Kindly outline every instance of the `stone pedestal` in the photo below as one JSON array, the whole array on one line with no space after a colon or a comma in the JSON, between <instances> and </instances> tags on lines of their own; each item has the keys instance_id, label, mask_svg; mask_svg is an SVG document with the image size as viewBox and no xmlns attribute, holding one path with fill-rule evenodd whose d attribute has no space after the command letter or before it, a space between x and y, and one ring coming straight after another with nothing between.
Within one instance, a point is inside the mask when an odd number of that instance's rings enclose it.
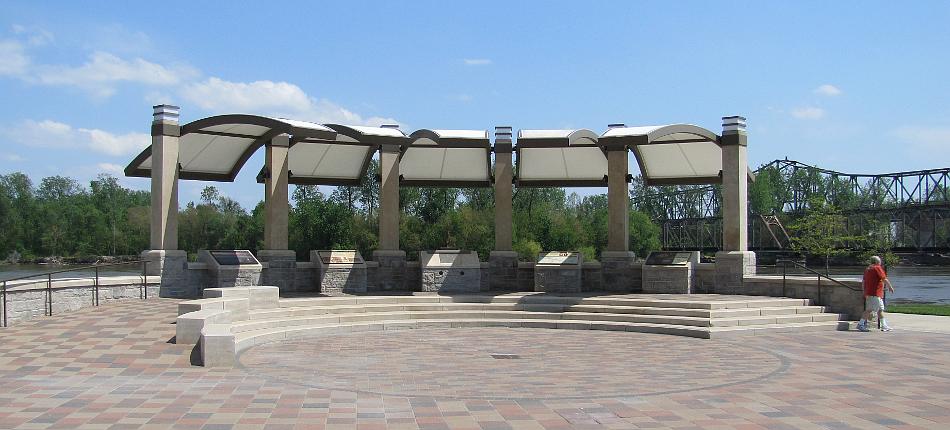
<instances>
[{"instance_id":1,"label":"stone pedestal","mask_svg":"<svg viewBox=\"0 0 950 430\"><path fill-rule=\"evenodd\" d=\"M612 293L623 294L640 291L642 287L640 278L632 275L640 273L640 263L637 262L635 253L630 251L603 251L600 258L602 273L602 286L605 291Z\"/></svg>"},{"instance_id":2,"label":"stone pedestal","mask_svg":"<svg viewBox=\"0 0 950 430\"><path fill-rule=\"evenodd\" d=\"M383 291L400 290L398 291L415 290L415 288L408 288L405 281L406 263L406 256L405 251L379 250L373 252L373 260L379 264L376 270L376 288Z\"/></svg>"},{"instance_id":3,"label":"stone pedestal","mask_svg":"<svg viewBox=\"0 0 950 430\"><path fill-rule=\"evenodd\" d=\"M327 294L352 293L365 293L367 289L367 266L360 253L354 250L336 251L324 250L320 251L311 251L310 256L311 262L315 263L318 273L317 289L322 293Z\"/></svg>"},{"instance_id":4,"label":"stone pedestal","mask_svg":"<svg viewBox=\"0 0 950 430\"><path fill-rule=\"evenodd\" d=\"M248 250L222 251L214 251L200 250L198 254L199 261L206 264L209 276L209 288L221 288L251 286L256 286L261 285L261 279L263 268L259 261ZM246 262L224 263L220 263L212 253L236 253L246 258Z\"/></svg>"},{"instance_id":5,"label":"stone pedestal","mask_svg":"<svg viewBox=\"0 0 950 430\"><path fill-rule=\"evenodd\" d=\"M281 293L295 291L296 255L295 251L291 250L259 250L257 256L262 263L266 263L266 268L263 269L260 277L262 285L274 286L278 287Z\"/></svg>"},{"instance_id":6,"label":"stone pedestal","mask_svg":"<svg viewBox=\"0 0 950 430\"><path fill-rule=\"evenodd\" d=\"M477 253L473 251L445 250L430 251L420 251L420 268L421 290L425 292L454 293L478 293L481 288L481 274L480 263Z\"/></svg>"},{"instance_id":7,"label":"stone pedestal","mask_svg":"<svg viewBox=\"0 0 950 430\"><path fill-rule=\"evenodd\" d=\"M161 282L158 296L165 298L191 298L200 297L200 285L190 283L187 271L187 252L182 250L147 250L142 252L141 258L147 261L146 274L150 276L161 276Z\"/></svg>"},{"instance_id":8,"label":"stone pedestal","mask_svg":"<svg viewBox=\"0 0 950 430\"><path fill-rule=\"evenodd\" d=\"M583 291L582 272L583 257L579 252L550 252L541 254L534 268L534 291L553 293L579 293Z\"/></svg>"},{"instance_id":9,"label":"stone pedestal","mask_svg":"<svg viewBox=\"0 0 950 430\"><path fill-rule=\"evenodd\" d=\"M650 294L689 294L693 293L693 286L695 277L694 264L690 262L683 265L675 266L643 265L643 283L642 292Z\"/></svg>"},{"instance_id":10,"label":"stone pedestal","mask_svg":"<svg viewBox=\"0 0 950 430\"><path fill-rule=\"evenodd\" d=\"M755 275L756 271L756 256L754 252L748 251L722 251L716 253L715 274L715 292L719 294L743 294L743 276Z\"/></svg>"},{"instance_id":11,"label":"stone pedestal","mask_svg":"<svg viewBox=\"0 0 950 430\"><path fill-rule=\"evenodd\" d=\"M516 291L518 288L518 256L517 252L511 251L491 251L489 257L489 290L494 291Z\"/></svg>"}]
</instances>

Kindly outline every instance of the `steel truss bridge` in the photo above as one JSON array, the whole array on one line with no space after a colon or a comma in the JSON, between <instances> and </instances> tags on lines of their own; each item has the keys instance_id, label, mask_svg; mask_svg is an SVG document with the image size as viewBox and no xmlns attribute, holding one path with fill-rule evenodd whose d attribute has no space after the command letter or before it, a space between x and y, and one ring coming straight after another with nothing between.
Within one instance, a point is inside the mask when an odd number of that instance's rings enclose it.
<instances>
[{"instance_id":1,"label":"steel truss bridge","mask_svg":"<svg viewBox=\"0 0 950 430\"><path fill-rule=\"evenodd\" d=\"M773 160L756 171L756 181L766 181L754 187L750 185L749 245L752 250L775 250L788 248L787 238L775 233L775 225L768 220L776 218L787 226L818 202L832 203L845 216L844 227L849 236L861 236L884 230L893 251L950 252L950 167L946 168L881 174L850 174L820 168L792 160ZM676 187L641 187L632 193L632 207L648 214L662 226L662 242L665 249L693 249L716 250L721 248L720 190L718 186L680 186ZM771 233L768 224L773 224Z\"/></svg>"}]
</instances>

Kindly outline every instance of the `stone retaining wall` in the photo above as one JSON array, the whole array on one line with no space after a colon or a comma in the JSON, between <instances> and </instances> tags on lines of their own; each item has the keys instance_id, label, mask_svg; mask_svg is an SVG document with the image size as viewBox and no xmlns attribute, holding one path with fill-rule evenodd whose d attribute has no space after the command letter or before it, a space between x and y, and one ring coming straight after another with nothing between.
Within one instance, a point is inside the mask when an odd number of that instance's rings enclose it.
<instances>
[{"instance_id":1,"label":"stone retaining wall","mask_svg":"<svg viewBox=\"0 0 950 430\"><path fill-rule=\"evenodd\" d=\"M11 326L45 315L47 307L47 292L45 288L46 282L41 283L21 284L9 287L6 300L7 324ZM95 302L95 288L90 285L94 282L88 278L80 280L54 280L52 286L53 315L93 306ZM140 277L134 276L121 276L119 277L100 277L99 296L99 303L104 304L112 301L124 299L143 299L144 295ZM159 289L160 277L150 276L146 287L148 297L159 297ZM0 321L2 321L3 309L0 305Z\"/></svg>"}]
</instances>

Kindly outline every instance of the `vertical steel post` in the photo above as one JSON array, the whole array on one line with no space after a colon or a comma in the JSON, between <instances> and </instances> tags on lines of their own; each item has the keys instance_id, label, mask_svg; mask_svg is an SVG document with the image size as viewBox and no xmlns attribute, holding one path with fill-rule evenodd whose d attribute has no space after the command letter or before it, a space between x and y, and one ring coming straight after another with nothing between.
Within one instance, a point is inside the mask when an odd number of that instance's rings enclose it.
<instances>
[{"instance_id":1,"label":"vertical steel post","mask_svg":"<svg viewBox=\"0 0 950 430\"><path fill-rule=\"evenodd\" d=\"M52 298L51 279L51 274L48 274L47 292L48 312L48 316L52 316L53 314L53 302Z\"/></svg>"},{"instance_id":2,"label":"vertical steel post","mask_svg":"<svg viewBox=\"0 0 950 430\"><path fill-rule=\"evenodd\" d=\"M94 295L95 293L94 300L94 306L99 306L99 269L97 265L95 268Z\"/></svg>"},{"instance_id":3,"label":"vertical steel post","mask_svg":"<svg viewBox=\"0 0 950 430\"><path fill-rule=\"evenodd\" d=\"M3 327L8 327L7 318L7 282L3 280L2 289L2 301L3 323Z\"/></svg>"}]
</instances>

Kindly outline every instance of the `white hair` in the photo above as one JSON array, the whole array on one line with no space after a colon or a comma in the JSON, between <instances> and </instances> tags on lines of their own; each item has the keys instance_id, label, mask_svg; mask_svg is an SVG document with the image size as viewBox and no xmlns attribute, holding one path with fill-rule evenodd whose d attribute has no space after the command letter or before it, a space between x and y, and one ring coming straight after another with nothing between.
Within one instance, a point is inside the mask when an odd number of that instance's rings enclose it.
<instances>
[{"instance_id":1,"label":"white hair","mask_svg":"<svg viewBox=\"0 0 950 430\"><path fill-rule=\"evenodd\" d=\"M874 264L881 264L882 262L881 258L878 256L872 256L870 259L871 263Z\"/></svg>"}]
</instances>

